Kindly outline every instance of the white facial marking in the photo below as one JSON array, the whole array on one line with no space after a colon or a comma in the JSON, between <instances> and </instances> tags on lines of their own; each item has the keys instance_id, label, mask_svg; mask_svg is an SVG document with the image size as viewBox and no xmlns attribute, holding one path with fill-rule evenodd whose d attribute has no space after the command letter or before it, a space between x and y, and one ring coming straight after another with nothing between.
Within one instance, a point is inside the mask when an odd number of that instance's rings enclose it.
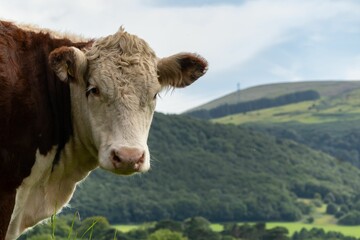
<instances>
[{"instance_id":1,"label":"white facial marking","mask_svg":"<svg viewBox=\"0 0 360 240\"><path fill-rule=\"evenodd\" d=\"M150 155L147 143L148 135L156 103L154 97L160 90L161 86L158 80L155 54L145 42L137 37L120 30L118 33L102 39L94 43L91 49L85 53L88 60L88 72L85 78L88 89L86 93L90 127L94 144L98 150L99 163L100 167L118 174L130 174L136 172L144 172L150 169Z\"/></svg>"}]
</instances>

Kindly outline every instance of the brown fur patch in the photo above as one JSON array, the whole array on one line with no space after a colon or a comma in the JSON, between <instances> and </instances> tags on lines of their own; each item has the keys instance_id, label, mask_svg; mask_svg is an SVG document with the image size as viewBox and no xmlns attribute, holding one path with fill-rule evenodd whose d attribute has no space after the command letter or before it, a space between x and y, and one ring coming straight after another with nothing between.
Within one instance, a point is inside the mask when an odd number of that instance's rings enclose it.
<instances>
[{"instance_id":1,"label":"brown fur patch","mask_svg":"<svg viewBox=\"0 0 360 240\"><path fill-rule=\"evenodd\" d=\"M68 39L52 38L50 34L46 32L25 31L10 22L0 21L0 197L0 232L6 233L7 227L15 200L13 195L14 191L29 174L34 163L37 148L44 156L55 144L61 150L72 133L69 85L59 80L49 66L48 61L49 53L56 48L63 46L75 46L83 49L89 42L82 42L74 43ZM6 211L1 206L8 206Z\"/></svg>"},{"instance_id":2,"label":"brown fur patch","mask_svg":"<svg viewBox=\"0 0 360 240\"><path fill-rule=\"evenodd\" d=\"M5 192L7 193L2 192L0 195L0 211L1 215L0 220L0 240L6 239L5 238L6 232L12 213L12 209L13 211L15 200L16 192L15 190L11 192Z\"/></svg>"}]
</instances>

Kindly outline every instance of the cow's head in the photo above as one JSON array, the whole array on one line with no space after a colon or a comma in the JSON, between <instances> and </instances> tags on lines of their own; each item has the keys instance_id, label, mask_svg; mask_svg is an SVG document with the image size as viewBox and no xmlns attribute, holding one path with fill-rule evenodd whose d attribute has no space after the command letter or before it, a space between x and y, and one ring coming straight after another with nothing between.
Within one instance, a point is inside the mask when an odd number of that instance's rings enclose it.
<instances>
[{"instance_id":1,"label":"cow's head","mask_svg":"<svg viewBox=\"0 0 360 240\"><path fill-rule=\"evenodd\" d=\"M150 167L150 156L147 144L148 134L156 103L157 94L163 89L169 87L181 88L190 85L207 71L207 62L198 55L189 53L181 53L165 58L157 58L155 54L145 41L120 29L116 34L96 40L88 49L78 49L74 47L62 47L54 50L50 55L50 65L60 79L70 83L73 113L78 122L80 135L86 138L80 140L92 146L86 146L97 155L100 167L118 174L130 174L136 172L146 172Z\"/></svg>"}]
</instances>

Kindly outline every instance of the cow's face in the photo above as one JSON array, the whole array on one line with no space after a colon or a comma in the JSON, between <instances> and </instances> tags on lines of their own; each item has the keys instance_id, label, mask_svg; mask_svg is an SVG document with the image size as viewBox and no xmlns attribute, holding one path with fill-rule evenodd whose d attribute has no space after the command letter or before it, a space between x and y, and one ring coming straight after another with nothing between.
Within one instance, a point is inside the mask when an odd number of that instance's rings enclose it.
<instances>
[{"instance_id":1,"label":"cow's face","mask_svg":"<svg viewBox=\"0 0 360 240\"><path fill-rule=\"evenodd\" d=\"M148 135L156 103L157 94L165 87L185 87L204 74L207 69L207 62L197 55L186 53L177 54L167 58L159 59L144 41L133 35L129 34L121 30L115 34L95 41L89 49L81 50L71 47L64 47L54 50L50 56L50 65L61 80L71 82L72 107L76 109L73 118L81 119L82 123L80 127L82 132L97 153L100 167L118 174L123 174L127 175L136 172L146 172L150 167L150 156L147 144ZM82 106L73 106L78 103Z\"/></svg>"}]
</instances>

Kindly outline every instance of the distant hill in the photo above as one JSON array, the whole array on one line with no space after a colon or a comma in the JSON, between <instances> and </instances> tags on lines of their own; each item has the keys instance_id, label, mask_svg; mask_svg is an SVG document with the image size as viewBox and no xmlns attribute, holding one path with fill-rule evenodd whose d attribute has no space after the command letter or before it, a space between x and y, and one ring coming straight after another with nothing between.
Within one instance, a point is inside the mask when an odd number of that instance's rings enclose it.
<instances>
[{"instance_id":1,"label":"distant hill","mask_svg":"<svg viewBox=\"0 0 360 240\"><path fill-rule=\"evenodd\" d=\"M316 91L312 90L308 90L299 92L289 93L272 98L265 97L258 99L245 102L241 102L234 104L226 104L207 110L203 109L190 112L186 113L186 115L202 119L212 119L241 113L245 114L249 112L253 112L258 110L271 108L288 105L292 104L299 103L306 101L312 101L320 99L320 94Z\"/></svg>"},{"instance_id":2,"label":"distant hill","mask_svg":"<svg viewBox=\"0 0 360 240\"><path fill-rule=\"evenodd\" d=\"M234 92L214 100L190 110L186 111L186 113L194 111L203 109L208 110L226 104L235 104L240 102L244 102L251 101L263 98L274 98L283 95L291 93L312 90L317 91L321 97L330 97L342 94L348 91L360 88L360 82L354 81L308 81L304 82L297 82L281 83L262 85L244 89L238 92Z\"/></svg>"},{"instance_id":3,"label":"distant hill","mask_svg":"<svg viewBox=\"0 0 360 240\"><path fill-rule=\"evenodd\" d=\"M288 139L306 145L311 148L316 150L321 151L334 157L341 161L348 162L360 168L360 150L359 146L360 140L360 88L354 88L341 91L337 91L338 87L335 85L334 89L327 88L328 95L323 94L320 99L261 109L244 113L230 115L212 120L213 122L225 124L240 125L256 129L272 135L280 139ZM323 90L318 89L319 92L327 92ZM345 83L346 84L355 84L355 82Z\"/></svg>"},{"instance_id":4,"label":"distant hill","mask_svg":"<svg viewBox=\"0 0 360 240\"><path fill-rule=\"evenodd\" d=\"M277 106L244 113L230 115L220 118L214 119L215 122L222 123L240 124L249 123L280 123L293 122L311 124L327 123L330 122L336 123L341 122L340 125L344 124L343 121L354 121L358 120L360 122L360 88L355 88L355 89L340 93L339 94L327 97L322 97L319 99L311 101L307 101L281 106Z\"/></svg>"},{"instance_id":5,"label":"distant hill","mask_svg":"<svg viewBox=\"0 0 360 240\"><path fill-rule=\"evenodd\" d=\"M290 221L299 219L306 209L301 203L297 201L297 197L312 197L316 194L324 197L330 194L336 199L343 201L360 192L360 170L329 155L312 149L300 143L271 136L266 130L228 125L215 124L182 116L156 114L150 136L149 143L152 155L152 169L150 173L128 177L115 176L102 170L95 171L77 190L71 204L74 209L78 209L82 217L97 215L104 215L113 223L140 222L167 219L181 220L191 216L201 215L213 221L238 221L242 220L257 221L279 220Z\"/></svg>"}]
</instances>

